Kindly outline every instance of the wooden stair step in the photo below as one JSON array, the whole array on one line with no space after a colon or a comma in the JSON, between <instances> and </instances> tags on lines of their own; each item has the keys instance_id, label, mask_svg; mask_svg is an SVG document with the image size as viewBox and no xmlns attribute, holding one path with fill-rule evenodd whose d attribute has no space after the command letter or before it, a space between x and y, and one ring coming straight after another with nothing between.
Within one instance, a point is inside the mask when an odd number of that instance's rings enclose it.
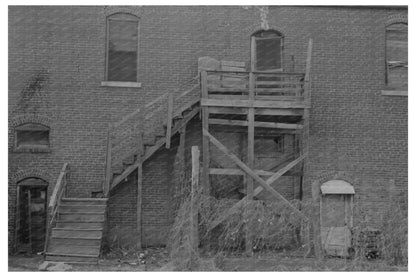
<instances>
[{"instance_id":1,"label":"wooden stair step","mask_svg":"<svg viewBox=\"0 0 416 277\"><path fill-rule=\"evenodd\" d=\"M124 171L125 167L125 166L121 164L117 164L117 165L112 166L111 170L112 174L120 174Z\"/></svg>"},{"instance_id":2,"label":"wooden stair step","mask_svg":"<svg viewBox=\"0 0 416 277\"><path fill-rule=\"evenodd\" d=\"M67 238L65 237L76 238L101 238L102 236L102 229L78 229L60 228L56 228L56 227L52 229L52 237Z\"/></svg>"},{"instance_id":3,"label":"wooden stair step","mask_svg":"<svg viewBox=\"0 0 416 277\"><path fill-rule=\"evenodd\" d=\"M63 212L59 212L59 219L63 221L76 221L89 222L94 221L92 222L99 221L103 221L105 220L105 216L104 212L99 213L99 212L86 213L82 213L68 212L70 213Z\"/></svg>"},{"instance_id":4,"label":"wooden stair step","mask_svg":"<svg viewBox=\"0 0 416 277\"><path fill-rule=\"evenodd\" d=\"M134 163L135 161L135 155L130 155L132 156L129 156L123 159L122 163L125 165L130 165Z\"/></svg>"},{"instance_id":5,"label":"wooden stair step","mask_svg":"<svg viewBox=\"0 0 416 277\"><path fill-rule=\"evenodd\" d=\"M59 211L62 212L105 212L106 208L106 205L71 205L63 204L59 206Z\"/></svg>"},{"instance_id":6,"label":"wooden stair step","mask_svg":"<svg viewBox=\"0 0 416 277\"><path fill-rule=\"evenodd\" d=\"M89 245L87 246L73 245L69 245L51 244L48 251L51 253L55 253L65 255L69 254L74 255L92 255L98 257L100 253L100 246L93 246Z\"/></svg>"},{"instance_id":7,"label":"wooden stair step","mask_svg":"<svg viewBox=\"0 0 416 277\"><path fill-rule=\"evenodd\" d=\"M46 255L45 260L48 261L55 261L69 263L91 264L96 264L98 261L98 256L94 255L76 255L64 254L64 255L57 253L47 252Z\"/></svg>"},{"instance_id":8,"label":"wooden stair step","mask_svg":"<svg viewBox=\"0 0 416 277\"><path fill-rule=\"evenodd\" d=\"M104 224L104 221L93 221L89 222L77 221L64 221L58 220L56 223L56 227L59 228L63 228L82 229L91 229L102 228Z\"/></svg>"},{"instance_id":9,"label":"wooden stair step","mask_svg":"<svg viewBox=\"0 0 416 277\"><path fill-rule=\"evenodd\" d=\"M106 198L62 198L61 203L61 204L70 205L106 205L108 199Z\"/></svg>"},{"instance_id":10,"label":"wooden stair step","mask_svg":"<svg viewBox=\"0 0 416 277\"><path fill-rule=\"evenodd\" d=\"M80 238L62 237L52 237L50 240L50 245L71 245L90 246L100 246L101 244L101 239L99 238Z\"/></svg>"}]
</instances>

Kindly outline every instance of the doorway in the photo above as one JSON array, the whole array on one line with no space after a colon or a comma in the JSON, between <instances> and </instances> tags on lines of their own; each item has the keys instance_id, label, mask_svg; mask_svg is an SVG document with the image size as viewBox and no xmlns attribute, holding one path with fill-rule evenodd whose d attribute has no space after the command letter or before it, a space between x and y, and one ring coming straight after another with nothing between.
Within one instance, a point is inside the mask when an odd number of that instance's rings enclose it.
<instances>
[{"instance_id":1,"label":"doorway","mask_svg":"<svg viewBox=\"0 0 416 277\"><path fill-rule=\"evenodd\" d=\"M353 225L353 197L355 192L352 185L342 180L333 180L323 184L321 187L320 220L321 226L321 240L323 249L326 255L333 256L344 257L348 256L348 251L351 247L351 232Z\"/></svg>"},{"instance_id":2,"label":"doorway","mask_svg":"<svg viewBox=\"0 0 416 277\"><path fill-rule=\"evenodd\" d=\"M16 244L16 249L18 252L35 253L42 252L44 248L46 230L47 190L48 183L42 179L36 178L27 178L18 183L17 195Z\"/></svg>"}]
</instances>

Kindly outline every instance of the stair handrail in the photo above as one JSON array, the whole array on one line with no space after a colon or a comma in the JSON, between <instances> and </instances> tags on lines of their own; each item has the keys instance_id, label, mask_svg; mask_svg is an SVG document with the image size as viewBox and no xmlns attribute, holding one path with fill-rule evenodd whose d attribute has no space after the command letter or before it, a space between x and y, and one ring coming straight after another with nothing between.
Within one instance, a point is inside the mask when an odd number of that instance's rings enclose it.
<instances>
[{"instance_id":1,"label":"stair handrail","mask_svg":"<svg viewBox=\"0 0 416 277\"><path fill-rule=\"evenodd\" d=\"M48 248L50 231L54 225L59 205L60 205L63 195L67 196L68 192L67 189L69 169L68 163L64 163L64 164L61 170L53 191L52 195L49 202L47 210L47 220L46 233L45 240L44 253L46 253Z\"/></svg>"},{"instance_id":2,"label":"stair handrail","mask_svg":"<svg viewBox=\"0 0 416 277\"><path fill-rule=\"evenodd\" d=\"M179 100L190 94L192 92L199 88L199 74L180 86L188 85L187 89L185 89L174 99L172 97L183 89L177 89L172 92L167 92L145 105L142 109L138 109L128 114L118 121L114 123L110 123L108 126L107 135L107 140L105 166L105 173L103 185L103 193L106 198L111 189L112 173L112 162L114 158L112 156L113 148L117 147L120 141L113 140L112 134L116 127L120 127L125 122L132 119L136 115L140 116L139 121L146 121L163 108L168 108L171 120L166 119L166 123L170 122L171 128L173 124L172 120L175 115L174 103L180 103ZM166 106L158 104L159 107L155 109L151 109L152 106L166 99ZM139 139L139 148L142 147L143 139ZM130 134L134 127L139 125L132 126L127 133ZM189 84L194 82L196 79L197 83L189 87ZM192 99L192 104L196 104L196 99ZM168 139L167 137L166 141L169 147ZM143 133L139 134L142 138ZM199 93L197 96L199 102ZM136 151L134 148L132 152ZM141 125L141 122L137 123Z\"/></svg>"}]
</instances>

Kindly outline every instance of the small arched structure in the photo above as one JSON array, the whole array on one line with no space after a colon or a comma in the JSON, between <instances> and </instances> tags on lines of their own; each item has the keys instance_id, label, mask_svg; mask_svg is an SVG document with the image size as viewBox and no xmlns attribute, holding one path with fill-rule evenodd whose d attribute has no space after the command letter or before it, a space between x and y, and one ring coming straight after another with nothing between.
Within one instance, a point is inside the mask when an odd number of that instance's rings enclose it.
<instances>
[{"instance_id":1,"label":"small arched structure","mask_svg":"<svg viewBox=\"0 0 416 277\"><path fill-rule=\"evenodd\" d=\"M343 180L330 180L321 185L320 217L321 233L321 238L323 249L327 255L344 257L348 255L351 244L351 230L353 226L353 197L355 193L354 187L349 183Z\"/></svg>"}]
</instances>

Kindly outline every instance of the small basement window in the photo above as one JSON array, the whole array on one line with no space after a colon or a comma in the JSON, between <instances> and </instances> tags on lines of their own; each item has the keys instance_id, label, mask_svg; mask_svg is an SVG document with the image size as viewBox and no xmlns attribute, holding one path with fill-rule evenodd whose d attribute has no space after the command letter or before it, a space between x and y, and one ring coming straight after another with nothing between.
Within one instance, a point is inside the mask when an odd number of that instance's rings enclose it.
<instances>
[{"instance_id":1,"label":"small basement window","mask_svg":"<svg viewBox=\"0 0 416 277\"><path fill-rule=\"evenodd\" d=\"M29 123L31 124L24 124L19 126L15 128L15 150L25 152L48 152L50 147L49 136L50 132L49 128L43 125L39 124L35 124Z\"/></svg>"}]
</instances>

